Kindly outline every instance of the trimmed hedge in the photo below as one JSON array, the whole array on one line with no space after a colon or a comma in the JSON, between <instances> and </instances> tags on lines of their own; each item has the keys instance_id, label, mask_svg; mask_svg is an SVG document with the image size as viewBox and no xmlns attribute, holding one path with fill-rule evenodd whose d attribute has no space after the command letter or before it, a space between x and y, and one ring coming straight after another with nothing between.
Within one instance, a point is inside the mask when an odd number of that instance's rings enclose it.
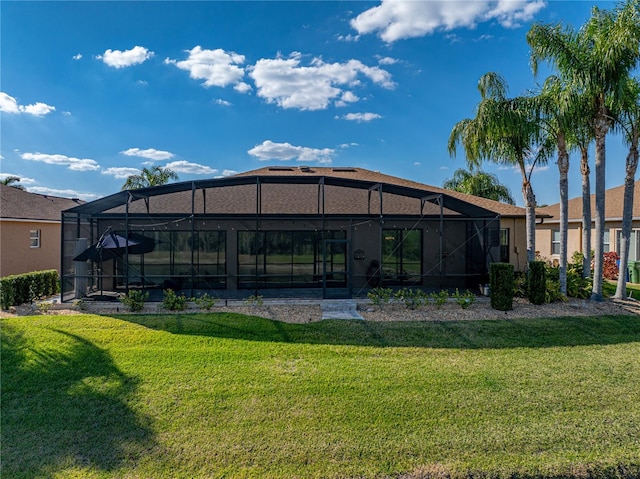
<instances>
[{"instance_id":1,"label":"trimmed hedge","mask_svg":"<svg viewBox=\"0 0 640 479\"><path fill-rule=\"evenodd\" d=\"M543 261L529 261L529 269L527 277L527 294L529 302L536 305L545 304L547 287L546 274L546 263Z\"/></svg>"},{"instance_id":2,"label":"trimmed hedge","mask_svg":"<svg viewBox=\"0 0 640 479\"><path fill-rule=\"evenodd\" d=\"M58 272L55 270L47 270L17 275L13 275L0 278L0 308L6 309L12 306L31 302L36 299L57 294L59 291L59 283Z\"/></svg>"},{"instance_id":3,"label":"trimmed hedge","mask_svg":"<svg viewBox=\"0 0 640 479\"><path fill-rule=\"evenodd\" d=\"M492 263L490 266L490 285L491 295L490 299L492 308L497 310L504 311L513 309L514 283L514 265L507 263Z\"/></svg>"}]
</instances>

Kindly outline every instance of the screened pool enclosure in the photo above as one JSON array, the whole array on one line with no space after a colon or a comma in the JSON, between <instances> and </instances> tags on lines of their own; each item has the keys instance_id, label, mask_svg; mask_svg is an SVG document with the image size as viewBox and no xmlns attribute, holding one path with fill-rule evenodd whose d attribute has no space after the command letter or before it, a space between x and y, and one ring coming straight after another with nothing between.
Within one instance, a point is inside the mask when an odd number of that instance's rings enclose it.
<instances>
[{"instance_id":1,"label":"screened pool enclosure","mask_svg":"<svg viewBox=\"0 0 640 479\"><path fill-rule=\"evenodd\" d=\"M265 168L256 173L224 178L182 182L157 187L120 192L63 212L62 280L63 300L93 296L110 297L137 288L161 295L167 287L193 297L204 292L223 298L243 298L253 294L274 297L342 298L364 296L371 287L382 286L433 289L474 288L487 281L489 264L500 259L500 215L448 194L439 188L406 186L402 181L376 182L375 173L360 169L338 168ZM105 236L114 235L121 239L106 249Z\"/></svg>"}]
</instances>

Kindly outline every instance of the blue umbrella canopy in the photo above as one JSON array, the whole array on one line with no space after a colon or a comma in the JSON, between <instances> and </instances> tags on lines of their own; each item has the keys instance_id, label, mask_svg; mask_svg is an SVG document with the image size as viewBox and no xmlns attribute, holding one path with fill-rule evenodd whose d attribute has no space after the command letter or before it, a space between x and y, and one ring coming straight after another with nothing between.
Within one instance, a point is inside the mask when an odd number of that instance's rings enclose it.
<instances>
[{"instance_id":1,"label":"blue umbrella canopy","mask_svg":"<svg viewBox=\"0 0 640 479\"><path fill-rule=\"evenodd\" d=\"M122 257L125 253L132 254L144 254L152 251L155 247L155 240L142 235L130 233L127 238L114 232L109 228L99 239L97 242L72 259L75 261L85 261L90 260L98 262L118 257Z\"/></svg>"}]
</instances>

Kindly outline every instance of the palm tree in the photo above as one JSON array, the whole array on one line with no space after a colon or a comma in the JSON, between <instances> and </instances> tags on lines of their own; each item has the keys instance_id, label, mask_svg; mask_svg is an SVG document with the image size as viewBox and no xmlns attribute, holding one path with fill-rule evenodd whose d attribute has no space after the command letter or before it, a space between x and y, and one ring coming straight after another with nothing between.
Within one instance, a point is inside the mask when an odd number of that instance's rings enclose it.
<instances>
[{"instance_id":1,"label":"palm tree","mask_svg":"<svg viewBox=\"0 0 640 479\"><path fill-rule=\"evenodd\" d=\"M595 225L596 231L594 277L592 299L602 301L602 284L604 241L605 171L605 139L612 125L612 116L609 106L612 98L620 94L621 84L640 59L640 0L629 0L613 11L603 11L594 6L590 19L579 32L559 26L535 25L528 31L527 39L532 51L531 56L533 70L536 74L539 61L549 61L559 72L561 77L589 102L592 114L590 119L595 139L595 184L596 204Z\"/></svg>"},{"instance_id":2,"label":"palm tree","mask_svg":"<svg viewBox=\"0 0 640 479\"><path fill-rule=\"evenodd\" d=\"M559 276L560 290L564 295L567 291L567 244L568 222L568 187L569 153L568 141L570 141L570 133L573 127L572 120L575 116L573 110L575 103L574 96L571 91L561 79L555 76L550 76L545 82L541 92L538 96L532 98L532 105L538 113L539 122L545 153L550 155L553 150L557 149L557 163L559 171L560 211L560 237Z\"/></svg>"},{"instance_id":3,"label":"palm tree","mask_svg":"<svg viewBox=\"0 0 640 479\"><path fill-rule=\"evenodd\" d=\"M18 184L21 180L21 178L16 176L8 176L1 180L0 179L0 184L13 187L17 189L24 190L24 188L22 185Z\"/></svg>"},{"instance_id":4,"label":"palm tree","mask_svg":"<svg viewBox=\"0 0 640 479\"><path fill-rule=\"evenodd\" d=\"M516 204L512 197L511 192L507 186L501 184L496 175L480 171L468 171L464 169L457 169L451 179L446 180L443 184L443 188L463 193L506 203L512 205Z\"/></svg>"},{"instance_id":5,"label":"palm tree","mask_svg":"<svg viewBox=\"0 0 640 479\"><path fill-rule=\"evenodd\" d=\"M622 134L625 141L630 148L626 159L621 239L620 246L620 266L615 298L622 299L626 297L626 273L628 261L631 231L634 195L635 177L639 158L640 130L640 79L628 79L624 100L619 106L619 111L616 116L618 129Z\"/></svg>"},{"instance_id":6,"label":"palm tree","mask_svg":"<svg viewBox=\"0 0 640 479\"><path fill-rule=\"evenodd\" d=\"M166 184L171 180L178 180L178 175L171 169L158 166L154 166L150 168L143 168L139 174L129 176L121 189L123 190L132 189L137 189Z\"/></svg>"},{"instance_id":7,"label":"palm tree","mask_svg":"<svg viewBox=\"0 0 640 479\"><path fill-rule=\"evenodd\" d=\"M503 78L498 74L491 72L482 76L477 84L482 98L477 107L475 118L462 120L453 127L449 137L448 148L451 155L455 156L458 143L464 147L469 167L473 169L485 160L518 168L522 176L522 192L526 210L527 252L528 261L535 260L535 215L536 199L531 183L531 175L536 164L545 160L543 156L538 155L537 147L539 138L539 129L536 118L531 109L530 100L523 97L506 98L507 87ZM531 164L526 163L531 160Z\"/></svg>"}]
</instances>

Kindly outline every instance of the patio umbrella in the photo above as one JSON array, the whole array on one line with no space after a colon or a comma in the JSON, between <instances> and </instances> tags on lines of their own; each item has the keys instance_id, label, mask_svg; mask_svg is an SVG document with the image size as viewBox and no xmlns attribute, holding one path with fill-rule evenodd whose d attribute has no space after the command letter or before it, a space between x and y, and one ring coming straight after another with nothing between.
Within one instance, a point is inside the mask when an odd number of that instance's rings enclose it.
<instances>
[{"instance_id":1,"label":"patio umbrella","mask_svg":"<svg viewBox=\"0 0 640 479\"><path fill-rule=\"evenodd\" d=\"M121 235L115 233L109 228L100 238L97 242L72 259L75 261L85 261L90 260L99 262L110 259L123 256L127 252L130 254L142 254L150 252L155 248L155 240L142 235L130 233L127 238Z\"/></svg>"}]
</instances>

